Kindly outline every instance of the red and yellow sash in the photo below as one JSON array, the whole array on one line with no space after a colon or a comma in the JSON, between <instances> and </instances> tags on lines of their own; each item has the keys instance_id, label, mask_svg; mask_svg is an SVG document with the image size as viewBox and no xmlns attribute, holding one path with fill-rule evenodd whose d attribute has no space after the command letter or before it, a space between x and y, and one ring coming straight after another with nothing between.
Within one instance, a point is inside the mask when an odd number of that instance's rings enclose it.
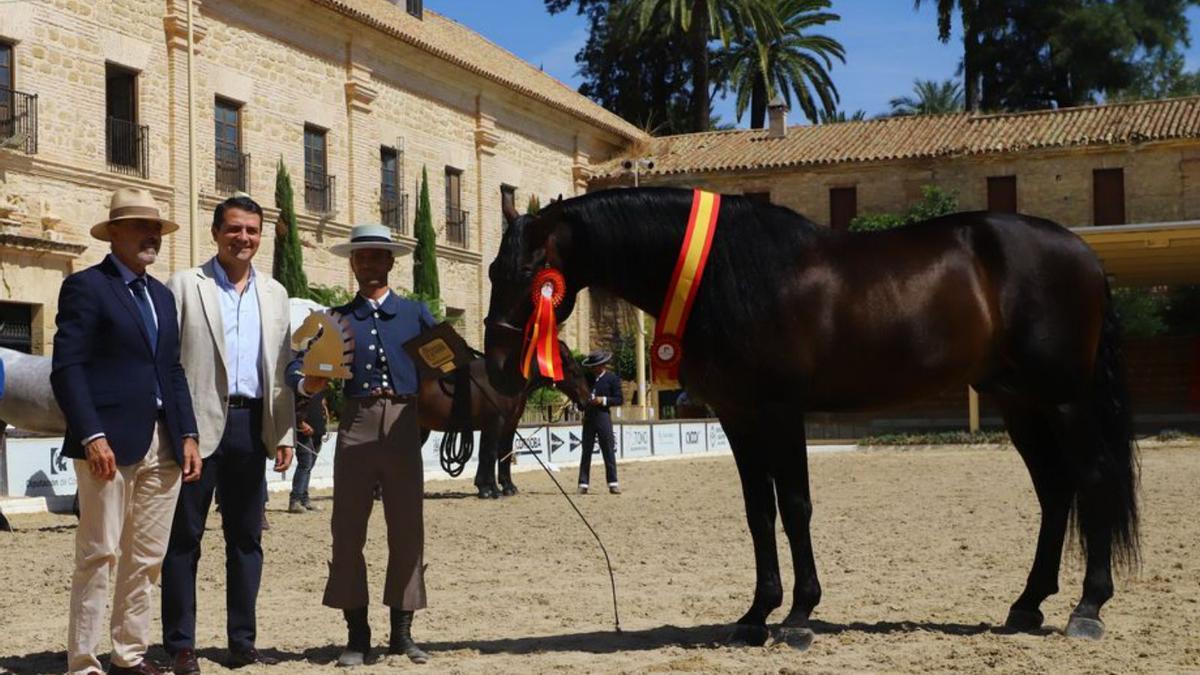
<instances>
[{"instance_id":1,"label":"red and yellow sash","mask_svg":"<svg viewBox=\"0 0 1200 675\"><path fill-rule=\"evenodd\" d=\"M565 296L566 283L562 273L555 269L547 267L536 275L531 286L534 311L530 316L525 332L525 349L522 360L522 373L527 380L535 374L540 374L554 382L562 381L563 377L563 368L557 333L556 309Z\"/></svg>"},{"instance_id":2,"label":"red and yellow sash","mask_svg":"<svg viewBox=\"0 0 1200 675\"><path fill-rule=\"evenodd\" d=\"M720 195L698 189L694 191L692 207L684 239L656 326L651 355L653 381L658 384L671 385L678 383L678 369L682 354L681 340L705 269L717 224L720 206Z\"/></svg>"}]
</instances>

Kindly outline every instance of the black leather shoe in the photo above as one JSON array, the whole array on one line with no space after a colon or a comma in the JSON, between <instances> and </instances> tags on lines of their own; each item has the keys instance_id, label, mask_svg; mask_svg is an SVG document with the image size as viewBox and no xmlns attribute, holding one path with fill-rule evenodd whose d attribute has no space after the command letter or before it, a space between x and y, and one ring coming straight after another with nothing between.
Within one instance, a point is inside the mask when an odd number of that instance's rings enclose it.
<instances>
[{"instance_id":1,"label":"black leather shoe","mask_svg":"<svg viewBox=\"0 0 1200 675\"><path fill-rule=\"evenodd\" d=\"M176 653L174 657L172 671L176 675L200 675L200 670L195 651L191 649L184 649Z\"/></svg>"},{"instance_id":2,"label":"black leather shoe","mask_svg":"<svg viewBox=\"0 0 1200 675\"><path fill-rule=\"evenodd\" d=\"M279 659L261 654L257 649L252 648L244 651L235 651L231 650L227 664L230 669L235 669L254 664L271 665L278 665Z\"/></svg>"},{"instance_id":3,"label":"black leather shoe","mask_svg":"<svg viewBox=\"0 0 1200 675\"><path fill-rule=\"evenodd\" d=\"M161 675L160 671L149 661L144 659L141 663L132 667L122 667L111 664L107 672L110 675Z\"/></svg>"}]
</instances>

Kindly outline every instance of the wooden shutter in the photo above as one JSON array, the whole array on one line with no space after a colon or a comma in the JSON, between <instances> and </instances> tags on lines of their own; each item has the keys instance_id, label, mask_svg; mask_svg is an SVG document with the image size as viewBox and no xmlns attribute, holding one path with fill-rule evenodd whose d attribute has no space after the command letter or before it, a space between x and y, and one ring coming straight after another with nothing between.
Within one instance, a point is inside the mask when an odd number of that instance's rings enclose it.
<instances>
[{"instance_id":1,"label":"wooden shutter","mask_svg":"<svg viewBox=\"0 0 1200 675\"><path fill-rule=\"evenodd\" d=\"M1016 176L993 176L987 178L987 208L991 211L1017 213L1017 181Z\"/></svg>"},{"instance_id":2,"label":"wooden shutter","mask_svg":"<svg viewBox=\"0 0 1200 675\"><path fill-rule=\"evenodd\" d=\"M1095 225L1113 225L1126 223L1123 168L1099 169L1093 171L1093 194L1094 216L1093 221Z\"/></svg>"},{"instance_id":3,"label":"wooden shutter","mask_svg":"<svg viewBox=\"0 0 1200 675\"><path fill-rule=\"evenodd\" d=\"M836 230L846 230L850 223L857 215L857 200L856 187L830 188L830 228Z\"/></svg>"}]
</instances>

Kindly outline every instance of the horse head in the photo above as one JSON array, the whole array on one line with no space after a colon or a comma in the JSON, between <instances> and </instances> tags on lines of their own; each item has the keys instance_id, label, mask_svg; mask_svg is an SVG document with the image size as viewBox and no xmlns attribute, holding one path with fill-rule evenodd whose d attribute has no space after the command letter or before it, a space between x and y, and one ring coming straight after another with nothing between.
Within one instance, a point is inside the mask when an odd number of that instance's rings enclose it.
<instances>
[{"instance_id":1,"label":"horse head","mask_svg":"<svg viewBox=\"0 0 1200 675\"><path fill-rule=\"evenodd\" d=\"M505 218L508 226L502 238L500 248L488 271L492 289L485 326L485 353L489 378L496 389L507 395L517 395L527 384L519 366L525 342L525 328L533 311L532 286L535 273L550 267L562 273L566 281L564 297L555 310L555 320L561 324L573 311L580 285L565 262L570 233L562 217L561 202L555 202L535 216L518 214L510 208L505 209Z\"/></svg>"}]
</instances>

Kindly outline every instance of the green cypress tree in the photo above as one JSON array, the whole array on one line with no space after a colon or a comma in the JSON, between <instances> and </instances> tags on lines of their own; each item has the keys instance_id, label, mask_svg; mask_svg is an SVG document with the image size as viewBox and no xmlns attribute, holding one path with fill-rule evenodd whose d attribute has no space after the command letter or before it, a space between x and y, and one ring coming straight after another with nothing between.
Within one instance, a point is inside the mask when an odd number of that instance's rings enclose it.
<instances>
[{"instance_id":1,"label":"green cypress tree","mask_svg":"<svg viewBox=\"0 0 1200 675\"><path fill-rule=\"evenodd\" d=\"M303 267L302 250L299 238L293 202L294 198L290 176L281 158L277 167L275 199L276 205L280 212L280 221L276 228L276 234L273 259L273 277L282 284L290 297L306 298L310 296L307 279Z\"/></svg>"},{"instance_id":2,"label":"green cypress tree","mask_svg":"<svg viewBox=\"0 0 1200 675\"><path fill-rule=\"evenodd\" d=\"M427 170L423 166L419 198L415 216L414 231L417 242L414 252L413 273L413 297L426 303L436 318L441 318L440 284L437 267L436 244L436 235L432 222L432 212L428 187Z\"/></svg>"}]
</instances>

